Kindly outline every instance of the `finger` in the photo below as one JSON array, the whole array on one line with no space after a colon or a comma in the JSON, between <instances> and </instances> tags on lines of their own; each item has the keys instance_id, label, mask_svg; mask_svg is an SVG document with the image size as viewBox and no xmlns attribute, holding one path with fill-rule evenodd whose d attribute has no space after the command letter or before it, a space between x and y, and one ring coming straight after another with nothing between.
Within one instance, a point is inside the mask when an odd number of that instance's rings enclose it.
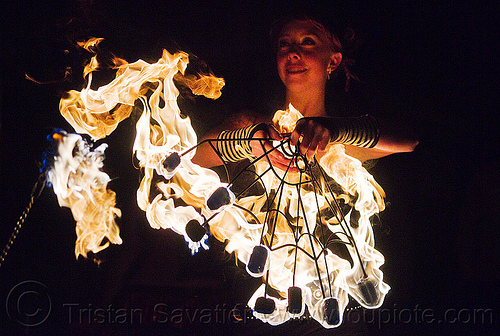
<instances>
[{"instance_id":1,"label":"finger","mask_svg":"<svg viewBox=\"0 0 500 336\"><path fill-rule=\"evenodd\" d=\"M302 132L302 134L303 138L300 147L301 153L305 154L307 152L314 137L314 130L311 126L309 122L307 126Z\"/></svg>"},{"instance_id":2,"label":"finger","mask_svg":"<svg viewBox=\"0 0 500 336\"><path fill-rule=\"evenodd\" d=\"M267 152L269 152L269 154L268 154L273 160L281 162L285 164L287 164L292 160L287 159L284 155L280 150L274 148L274 147L271 143L267 142L265 146Z\"/></svg>"},{"instance_id":3,"label":"finger","mask_svg":"<svg viewBox=\"0 0 500 336\"><path fill-rule=\"evenodd\" d=\"M330 137L330 132L327 130L323 135L320 141L319 142L318 146L321 151L325 151L326 149L326 147L330 141L331 135Z\"/></svg>"},{"instance_id":4,"label":"finger","mask_svg":"<svg viewBox=\"0 0 500 336\"><path fill-rule=\"evenodd\" d=\"M293 146L297 145L306 123L306 120L299 120L296 125L294 130L291 135L291 142Z\"/></svg>"},{"instance_id":5,"label":"finger","mask_svg":"<svg viewBox=\"0 0 500 336\"><path fill-rule=\"evenodd\" d=\"M280 134L274 127L273 125L269 125L268 130L269 138L273 139L274 140L283 140L283 138Z\"/></svg>"},{"instance_id":6,"label":"finger","mask_svg":"<svg viewBox=\"0 0 500 336\"><path fill-rule=\"evenodd\" d=\"M275 149L273 151L273 147L268 142L266 145L266 152L270 152L267 155L269 161L273 167L275 167L279 168L284 171L293 172L298 172L297 168L295 166L294 161L285 157L280 151Z\"/></svg>"},{"instance_id":7,"label":"finger","mask_svg":"<svg viewBox=\"0 0 500 336\"><path fill-rule=\"evenodd\" d=\"M324 128L325 127L320 126L316 126L314 130L313 137L308 147L308 151L312 154L310 155L316 154L318 150L324 150L325 146L324 142L325 138L327 139L329 131Z\"/></svg>"},{"instance_id":8,"label":"finger","mask_svg":"<svg viewBox=\"0 0 500 336\"><path fill-rule=\"evenodd\" d=\"M296 146L298 142L300 137L300 133L299 133L296 128L291 134L290 139L291 144L295 146Z\"/></svg>"},{"instance_id":9,"label":"finger","mask_svg":"<svg viewBox=\"0 0 500 336\"><path fill-rule=\"evenodd\" d=\"M296 146L299 141L300 136L299 131L298 133L295 129L295 132L294 130L290 136L290 143L294 146Z\"/></svg>"}]
</instances>

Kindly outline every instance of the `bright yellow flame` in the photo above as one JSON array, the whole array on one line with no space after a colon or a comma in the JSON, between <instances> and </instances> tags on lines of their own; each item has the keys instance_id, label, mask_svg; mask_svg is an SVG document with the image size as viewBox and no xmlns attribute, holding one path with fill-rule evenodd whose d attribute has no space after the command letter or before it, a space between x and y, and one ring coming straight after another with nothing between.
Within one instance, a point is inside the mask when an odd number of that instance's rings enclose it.
<instances>
[{"instance_id":1,"label":"bright yellow flame","mask_svg":"<svg viewBox=\"0 0 500 336\"><path fill-rule=\"evenodd\" d=\"M275 114L272 120L277 129L282 133L290 133L294 130L296 122L302 117L301 113L297 110L290 104L287 110L278 110Z\"/></svg>"}]
</instances>

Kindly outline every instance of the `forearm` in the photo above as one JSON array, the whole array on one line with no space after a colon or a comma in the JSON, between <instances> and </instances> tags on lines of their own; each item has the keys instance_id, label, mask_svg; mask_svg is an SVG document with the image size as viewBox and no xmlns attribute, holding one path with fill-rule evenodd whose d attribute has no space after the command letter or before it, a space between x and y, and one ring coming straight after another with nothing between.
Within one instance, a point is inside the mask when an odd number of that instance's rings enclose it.
<instances>
[{"instance_id":1,"label":"forearm","mask_svg":"<svg viewBox=\"0 0 500 336\"><path fill-rule=\"evenodd\" d=\"M212 130L203 136L199 141L200 145L196 149L196 153L191 161L194 163L206 168L209 168L217 166L224 164L221 159L213 149L213 148L209 142L202 142L205 140L212 139L216 139L220 131L218 130Z\"/></svg>"},{"instance_id":2,"label":"forearm","mask_svg":"<svg viewBox=\"0 0 500 336\"><path fill-rule=\"evenodd\" d=\"M391 152L401 152L412 151L418 143L410 128L402 123L395 122L389 119L378 118L368 115L357 117L320 117L304 118L306 121L310 119L319 123L328 129L330 133L330 141L359 147L370 148Z\"/></svg>"},{"instance_id":3,"label":"forearm","mask_svg":"<svg viewBox=\"0 0 500 336\"><path fill-rule=\"evenodd\" d=\"M387 155L395 153L410 152L419 144L418 140L411 128L405 123L383 118L377 118L380 131L380 136L378 142L373 148L381 152L385 152Z\"/></svg>"},{"instance_id":4,"label":"forearm","mask_svg":"<svg viewBox=\"0 0 500 336\"><path fill-rule=\"evenodd\" d=\"M412 151L418 142L408 127L390 120L376 119L372 116L367 115L359 117L314 117L304 118L299 121L292 135L292 143L296 144L302 135L301 146L301 151L308 154L310 156L315 154L317 150L321 151L324 150L327 143L338 143L346 145L346 153L363 161L382 157L395 153Z\"/></svg>"},{"instance_id":5,"label":"forearm","mask_svg":"<svg viewBox=\"0 0 500 336\"><path fill-rule=\"evenodd\" d=\"M263 123L260 123L232 130L221 130L223 131L215 130L210 132L201 139L202 143L198 147L197 153L193 159L193 162L205 167L211 167L230 162L236 162L244 159L253 157L251 143L250 139L254 137L255 133L261 130L267 131L267 125ZM205 140L209 140L210 141L202 142Z\"/></svg>"},{"instance_id":6,"label":"forearm","mask_svg":"<svg viewBox=\"0 0 500 336\"><path fill-rule=\"evenodd\" d=\"M377 124L379 128L379 136L377 141L372 148L368 148L352 145L346 145L346 153L351 156L356 158L363 162L369 160L381 158L395 153L412 152L419 142L410 128L403 123L397 122L389 119L377 118Z\"/></svg>"}]
</instances>

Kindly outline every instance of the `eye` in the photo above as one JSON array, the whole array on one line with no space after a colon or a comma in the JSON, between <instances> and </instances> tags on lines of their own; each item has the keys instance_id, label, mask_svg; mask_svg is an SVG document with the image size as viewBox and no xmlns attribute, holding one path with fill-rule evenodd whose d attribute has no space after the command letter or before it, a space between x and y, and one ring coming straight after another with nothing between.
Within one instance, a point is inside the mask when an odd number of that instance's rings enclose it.
<instances>
[{"instance_id":1,"label":"eye","mask_svg":"<svg viewBox=\"0 0 500 336\"><path fill-rule=\"evenodd\" d=\"M278 48L282 49L285 48L290 47L291 43L289 41L285 40L280 40L278 43Z\"/></svg>"},{"instance_id":2,"label":"eye","mask_svg":"<svg viewBox=\"0 0 500 336\"><path fill-rule=\"evenodd\" d=\"M302 40L301 45L316 45L316 41L312 38L310 37L306 37Z\"/></svg>"}]
</instances>

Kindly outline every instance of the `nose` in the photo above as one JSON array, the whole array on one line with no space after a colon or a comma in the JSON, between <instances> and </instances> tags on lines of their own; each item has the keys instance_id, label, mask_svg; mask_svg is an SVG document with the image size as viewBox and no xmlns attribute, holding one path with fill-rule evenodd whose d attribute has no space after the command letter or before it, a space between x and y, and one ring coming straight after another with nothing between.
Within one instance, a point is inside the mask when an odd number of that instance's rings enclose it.
<instances>
[{"instance_id":1,"label":"nose","mask_svg":"<svg viewBox=\"0 0 500 336\"><path fill-rule=\"evenodd\" d=\"M299 59L301 56L300 50L299 46L295 43L292 43L289 48L287 52L287 58L290 60L295 59Z\"/></svg>"}]
</instances>

